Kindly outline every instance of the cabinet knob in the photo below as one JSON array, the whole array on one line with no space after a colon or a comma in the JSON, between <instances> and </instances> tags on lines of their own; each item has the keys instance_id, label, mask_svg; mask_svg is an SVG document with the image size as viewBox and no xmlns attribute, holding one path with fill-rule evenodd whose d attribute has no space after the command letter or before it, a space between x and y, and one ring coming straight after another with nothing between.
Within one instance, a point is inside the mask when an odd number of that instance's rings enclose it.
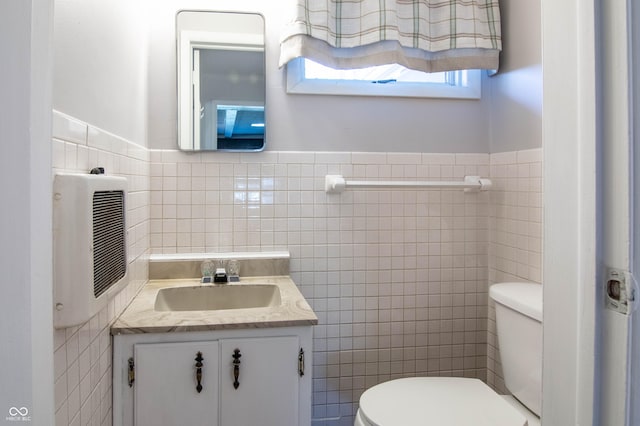
<instances>
[{"instance_id":1,"label":"cabinet knob","mask_svg":"<svg viewBox=\"0 0 640 426\"><path fill-rule=\"evenodd\" d=\"M232 363L233 365L233 369L234 381L233 383L234 389L238 389L239 385L240 385L239 380L240 366L241 362L240 359L242 355L241 354L239 349L235 349L233 355L232 354L233 359L234 359Z\"/></svg>"}]
</instances>

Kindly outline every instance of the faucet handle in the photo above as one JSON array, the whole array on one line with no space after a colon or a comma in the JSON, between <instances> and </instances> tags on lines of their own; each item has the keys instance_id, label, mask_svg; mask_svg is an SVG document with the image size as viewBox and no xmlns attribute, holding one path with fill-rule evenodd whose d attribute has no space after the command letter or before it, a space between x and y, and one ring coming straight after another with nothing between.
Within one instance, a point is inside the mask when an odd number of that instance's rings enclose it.
<instances>
[{"instance_id":1,"label":"faucet handle","mask_svg":"<svg viewBox=\"0 0 640 426\"><path fill-rule=\"evenodd\" d=\"M211 283L212 281L212 277L214 274L215 267L213 262L209 260L206 260L201 263L201 271L202 277L201 282L204 283Z\"/></svg>"},{"instance_id":2,"label":"faucet handle","mask_svg":"<svg viewBox=\"0 0 640 426\"><path fill-rule=\"evenodd\" d=\"M227 266L227 270L229 282L235 282L239 281L239 265L237 260L233 259L228 261Z\"/></svg>"}]
</instances>

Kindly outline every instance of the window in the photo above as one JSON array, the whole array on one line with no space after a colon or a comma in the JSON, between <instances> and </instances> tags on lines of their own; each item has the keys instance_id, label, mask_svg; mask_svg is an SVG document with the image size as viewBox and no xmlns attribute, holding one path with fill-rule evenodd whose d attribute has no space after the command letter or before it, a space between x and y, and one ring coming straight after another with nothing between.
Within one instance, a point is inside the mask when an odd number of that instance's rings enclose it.
<instances>
[{"instance_id":1,"label":"window","mask_svg":"<svg viewBox=\"0 0 640 426\"><path fill-rule=\"evenodd\" d=\"M407 69L399 65L385 65L361 69L343 70L336 70L303 58L299 58L287 63L287 93L342 95L411 97L479 99L481 94L480 70L469 70L433 73L426 73Z\"/></svg>"}]
</instances>

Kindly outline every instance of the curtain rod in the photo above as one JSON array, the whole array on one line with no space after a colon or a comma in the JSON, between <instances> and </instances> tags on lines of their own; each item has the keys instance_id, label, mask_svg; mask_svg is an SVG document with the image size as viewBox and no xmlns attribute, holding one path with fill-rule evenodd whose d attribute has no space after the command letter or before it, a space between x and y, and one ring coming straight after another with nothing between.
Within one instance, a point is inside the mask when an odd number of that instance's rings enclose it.
<instances>
[{"instance_id":1,"label":"curtain rod","mask_svg":"<svg viewBox=\"0 0 640 426\"><path fill-rule=\"evenodd\" d=\"M449 189L463 189L467 192L476 192L489 190L492 185L491 179L482 178L479 176L465 176L464 181L364 181L346 180L342 175L326 175L325 180L325 191L328 193L340 193L349 188L404 188Z\"/></svg>"}]
</instances>

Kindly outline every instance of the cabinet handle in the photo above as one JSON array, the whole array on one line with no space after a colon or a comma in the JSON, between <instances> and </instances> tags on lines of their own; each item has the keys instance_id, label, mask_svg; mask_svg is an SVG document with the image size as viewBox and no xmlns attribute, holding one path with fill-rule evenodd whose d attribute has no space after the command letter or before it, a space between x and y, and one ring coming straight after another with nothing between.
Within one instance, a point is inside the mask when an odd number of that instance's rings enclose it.
<instances>
[{"instance_id":1,"label":"cabinet handle","mask_svg":"<svg viewBox=\"0 0 640 426\"><path fill-rule=\"evenodd\" d=\"M232 356L234 360L232 361L233 366L234 383L233 381L234 390L238 388L240 384L238 378L239 380L240 366L241 363L240 359L242 355L241 354L239 349L235 349L233 354Z\"/></svg>"},{"instance_id":2,"label":"cabinet handle","mask_svg":"<svg viewBox=\"0 0 640 426\"><path fill-rule=\"evenodd\" d=\"M305 355L304 351L301 347L299 352L298 359L298 371L300 377L304 376L305 364Z\"/></svg>"},{"instance_id":3,"label":"cabinet handle","mask_svg":"<svg viewBox=\"0 0 640 426\"><path fill-rule=\"evenodd\" d=\"M133 356L128 359L128 383L129 387L132 387L134 383L135 379L135 369Z\"/></svg>"},{"instance_id":4,"label":"cabinet handle","mask_svg":"<svg viewBox=\"0 0 640 426\"><path fill-rule=\"evenodd\" d=\"M202 370L203 362L202 364L203 359L202 354L200 351L198 351L195 359L196 363L195 365L196 369L196 378L197 384L196 389L199 394L202 391L203 387L201 383L202 379Z\"/></svg>"}]
</instances>

